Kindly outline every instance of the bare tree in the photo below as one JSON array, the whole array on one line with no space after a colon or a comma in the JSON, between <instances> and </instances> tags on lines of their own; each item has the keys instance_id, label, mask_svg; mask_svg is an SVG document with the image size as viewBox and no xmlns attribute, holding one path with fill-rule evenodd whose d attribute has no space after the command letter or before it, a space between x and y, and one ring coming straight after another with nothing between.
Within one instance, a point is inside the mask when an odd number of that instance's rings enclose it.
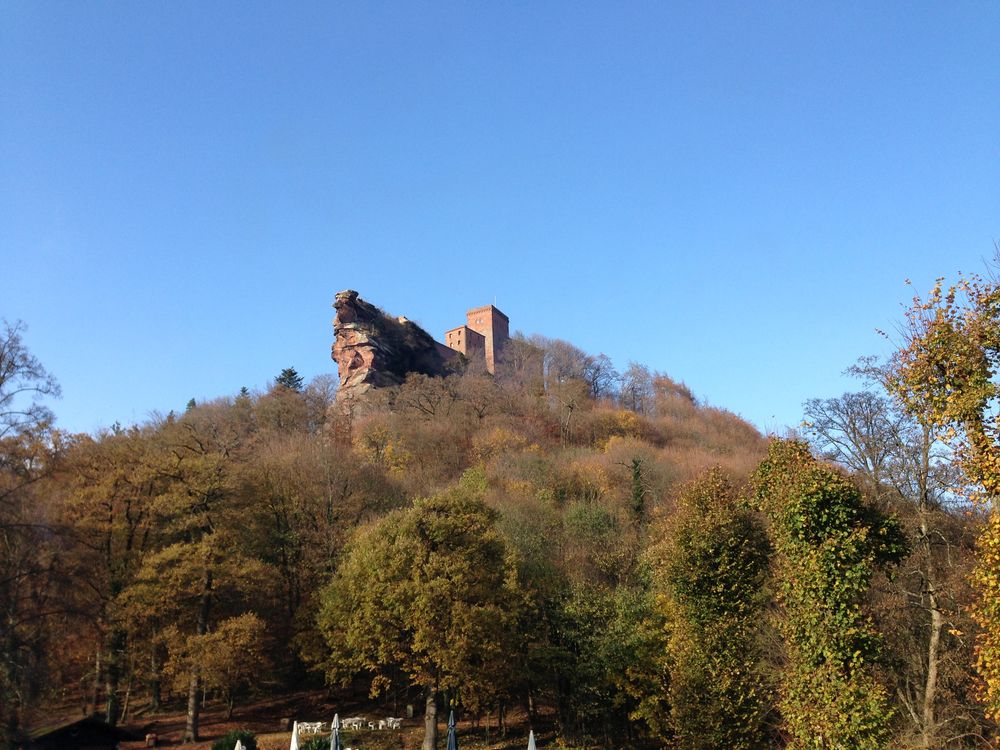
<instances>
[{"instance_id":1,"label":"bare tree","mask_svg":"<svg viewBox=\"0 0 1000 750\"><path fill-rule=\"evenodd\" d=\"M52 413L41 401L47 397L59 397L60 389L56 381L24 345L21 336L27 326L20 320L11 324L4 320L0 340L0 438L26 430L34 429L41 425L52 421Z\"/></svg>"},{"instance_id":2,"label":"bare tree","mask_svg":"<svg viewBox=\"0 0 1000 750\"><path fill-rule=\"evenodd\" d=\"M827 399L811 399L804 404L805 419L803 425L814 447L826 458L842 464L857 474L863 481L873 497L880 497L888 487L891 464L900 459L910 427L910 420L906 415L894 410L886 397L870 391L861 391Z\"/></svg>"},{"instance_id":3,"label":"bare tree","mask_svg":"<svg viewBox=\"0 0 1000 750\"><path fill-rule=\"evenodd\" d=\"M611 359L602 353L595 356L587 356L584 367L584 378L589 385L594 399L599 399L613 396L616 384L620 377L614 368Z\"/></svg>"},{"instance_id":4,"label":"bare tree","mask_svg":"<svg viewBox=\"0 0 1000 750\"><path fill-rule=\"evenodd\" d=\"M652 407L654 393L653 388L653 377L648 368L641 364L630 361L626 370L621 376L620 393L620 400L623 407L637 413L648 413Z\"/></svg>"}]
</instances>

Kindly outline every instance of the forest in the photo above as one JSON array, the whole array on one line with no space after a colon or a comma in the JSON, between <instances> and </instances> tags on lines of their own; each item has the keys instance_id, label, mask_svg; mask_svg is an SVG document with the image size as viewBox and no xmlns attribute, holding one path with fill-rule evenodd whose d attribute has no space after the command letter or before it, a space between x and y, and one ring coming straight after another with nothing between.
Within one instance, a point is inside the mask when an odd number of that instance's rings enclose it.
<instances>
[{"instance_id":1,"label":"forest","mask_svg":"<svg viewBox=\"0 0 1000 750\"><path fill-rule=\"evenodd\" d=\"M563 747L778 748L851 749L993 747L1000 704L1000 460L995 372L1000 352L1000 284L966 276L915 299L902 324L898 350L888 359L861 358L852 368L857 390L806 402L801 427L786 435L763 435L734 413L700 402L688 386L633 361L619 373L609 359L557 339L514 337L495 376L473 367L441 379L412 373L401 386L376 390L363 410L345 414L336 404L336 378L324 374L307 383L289 366L264 393L234 386L234 394L93 434L66 434L55 419L58 378L33 356L25 325L9 321L0 332L0 739L9 748L39 707L60 706L120 723L173 706L187 711L186 739L197 740L203 704L234 706L305 685L404 699L425 714L424 750L439 747L438 726L449 710L502 732L505 714L522 710L532 726L550 726Z\"/></svg>"}]
</instances>

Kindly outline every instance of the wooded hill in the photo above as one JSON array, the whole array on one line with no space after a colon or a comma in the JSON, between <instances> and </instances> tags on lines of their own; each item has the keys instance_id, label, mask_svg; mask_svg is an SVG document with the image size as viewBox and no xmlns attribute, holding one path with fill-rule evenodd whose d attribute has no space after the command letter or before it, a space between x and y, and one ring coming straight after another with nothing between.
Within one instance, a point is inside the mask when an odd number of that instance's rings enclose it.
<instances>
[{"instance_id":1,"label":"wooded hill","mask_svg":"<svg viewBox=\"0 0 1000 750\"><path fill-rule=\"evenodd\" d=\"M4 409L0 431L0 607L0 677L5 741L11 744L32 708L69 699L116 722L181 701L188 706L188 735L196 738L202 698L230 704L325 678L334 690L361 675L373 691L395 691L427 709L426 747L433 746L441 706L475 717L523 706L531 720L547 708L567 745L645 745L689 748L987 746L994 730L977 701L967 578L980 517L968 504L948 501L952 478L933 438L868 379L867 391L806 405L810 443L766 438L729 411L700 404L686 386L634 363L619 375L604 356L590 356L564 341L530 340L544 366L489 375L471 370L441 379L412 374L401 386L374 391L366 412L347 416L336 409L332 376L304 383L288 368L265 393L240 393L135 425L83 436L60 433L46 408ZM7 327L3 344L2 402L54 394L57 386L30 355L18 327Z\"/></svg>"}]
</instances>

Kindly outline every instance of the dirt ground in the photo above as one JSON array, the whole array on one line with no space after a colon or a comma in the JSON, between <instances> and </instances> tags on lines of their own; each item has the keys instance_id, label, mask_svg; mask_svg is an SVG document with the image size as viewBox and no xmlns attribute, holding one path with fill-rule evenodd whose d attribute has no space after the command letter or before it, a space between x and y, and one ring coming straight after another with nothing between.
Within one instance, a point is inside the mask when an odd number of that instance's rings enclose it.
<instances>
[{"instance_id":1,"label":"dirt ground","mask_svg":"<svg viewBox=\"0 0 1000 750\"><path fill-rule=\"evenodd\" d=\"M239 729L248 729L256 734L259 750L288 750L291 731L283 728L291 720L329 723L337 712L341 717L363 716L376 721L391 715L405 716L405 706L394 715L386 707L370 701L348 700L334 701L325 689L291 693L235 707L232 717L226 720L224 706L210 703L201 712L199 742L182 746L190 750L210 750L213 743L228 732ZM526 716L514 711L507 718L508 731L506 737L498 737L494 719L488 742L484 721L477 726L470 719L456 722L460 749L493 750L523 750L527 745L528 730ZM401 730L380 730L342 731L342 746L356 750L419 750L423 737L423 717L418 713L411 719L403 718ZM158 747L180 746L185 724L185 712L179 710L135 718L123 726L138 737L156 733ZM439 716L440 746L444 746L447 716ZM121 743L122 750L138 750L145 747L145 741ZM541 747L552 739L549 733L536 731L536 740ZM310 737L301 734L298 741L302 744Z\"/></svg>"}]
</instances>

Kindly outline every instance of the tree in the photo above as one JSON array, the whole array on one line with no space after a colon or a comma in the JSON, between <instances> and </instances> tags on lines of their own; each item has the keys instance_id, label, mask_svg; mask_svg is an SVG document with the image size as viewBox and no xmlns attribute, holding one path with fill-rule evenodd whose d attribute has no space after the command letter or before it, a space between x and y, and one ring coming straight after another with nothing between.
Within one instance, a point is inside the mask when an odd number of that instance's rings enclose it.
<instances>
[{"instance_id":1,"label":"tree","mask_svg":"<svg viewBox=\"0 0 1000 750\"><path fill-rule=\"evenodd\" d=\"M823 400L811 398L804 406L804 426L813 443L826 457L837 461L856 473L864 482L872 497L877 499L889 486L891 464L899 455L904 432L907 428L907 417L893 410L887 398L871 391L861 391Z\"/></svg>"},{"instance_id":2,"label":"tree","mask_svg":"<svg viewBox=\"0 0 1000 750\"><path fill-rule=\"evenodd\" d=\"M812 399L805 404L805 429L817 451L851 470L871 498L883 506L898 508L905 519L914 547L903 569L905 573L886 583L893 593L886 605L895 627L888 628L898 653L907 657L895 671L898 695L924 748L935 746L938 734L945 726L952 737L959 731L958 723L969 711L953 698L950 705L941 705L941 681L964 682L966 676L960 668L946 675L949 662L961 661L962 640L948 637L945 628L958 633L967 628L959 623L964 616L955 591L963 564L962 522L942 506L950 487L955 486L955 477L934 426L920 423L882 392L887 372L869 357L848 371L866 379L869 389L829 399Z\"/></svg>"},{"instance_id":3,"label":"tree","mask_svg":"<svg viewBox=\"0 0 1000 750\"><path fill-rule=\"evenodd\" d=\"M813 458L806 444L796 441L774 440L753 478L756 505L769 517L774 548L780 609L779 628L784 639L785 651L780 707L795 748L875 750L886 746L893 716L885 687L876 680L873 668L882 646L864 604L871 579L878 566L898 560L906 552L899 525L862 504L860 493L846 478Z\"/></svg>"},{"instance_id":4,"label":"tree","mask_svg":"<svg viewBox=\"0 0 1000 750\"><path fill-rule=\"evenodd\" d=\"M946 288L940 278L926 299L916 296L906 314L902 344L892 360L889 386L922 425L940 432L963 475L968 496L986 508L987 518L977 543L978 559L971 578L978 597L971 611L981 630L977 636L976 666L983 681L981 697L989 717L1000 720L1000 513L997 506L1000 499L1000 386L995 377L1000 367L1000 282L971 275Z\"/></svg>"},{"instance_id":5,"label":"tree","mask_svg":"<svg viewBox=\"0 0 1000 750\"><path fill-rule=\"evenodd\" d=\"M545 362L545 350L534 337L530 340L516 332L504 345L502 359L497 369L497 373L500 379L529 395L536 395L544 389Z\"/></svg>"},{"instance_id":6,"label":"tree","mask_svg":"<svg viewBox=\"0 0 1000 750\"><path fill-rule=\"evenodd\" d=\"M651 551L660 581L660 604L669 634L667 649L671 727L677 748L684 750L744 749L765 748L763 720L770 707L770 689L759 666L762 659L758 630L764 602L764 587L768 563L769 545L763 526L750 512L740 509L733 488L719 469L713 469L685 488L678 501L678 508L666 524L664 540Z\"/></svg>"},{"instance_id":7,"label":"tree","mask_svg":"<svg viewBox=\"0 0 1000 750\"><path fill-rule=\"evenodd\" d=\"M559 339L552 339L540 336L534 336L530 341L544 352L545 383L547 387L570 380L586 381L588 363L591 359L585 352L569 342Z\"/></svg>"},{"instance_id":8,"label":"tree","mask_svg":"<svg viewBox=\"0 0 1000 750\"><path fill-rule=\"evenodd\" d=\"M487 374L483 374L467 371L460 376L455 386L455 396L459 403L481 423L491 414L501 411L503 405L504 395L496 378Z\"/></svg>"},{"instance_id":9,"label":"tree","mask_svg":"<svg viewBox=\"0 0 1000 750\"><path fill-rule=\"evenodd\" d=\"M263 436L254 443L252 452L240 467L238 478L240 503L247 511L241 522L246 541L257 550L257 556L273 569L277 602L269 623L270 634L279 642L288 643L313 635L319 591L335 568L350 530L357 526L360 518L382 510L385 504L398 504L399 496L383 480L383 475L347 447L308 433Z\"/></svg>"},{"instance_id":10,"label":"tree","mask_svg":"<svg viewBox=\"0 0 1000 750\"><path fill-rule=\"evenodd\" d=\"M615 385L620 377L614 368L611 359L606 355L601 353L596 356L588 356L584 363L584 378L590 387L592 398L599 399L613 396Z\"/></svg>"},{"instance_id":11,"label":"tree","mask_svg":"<svg viewBox=\"0 0 1000 750\"><path fill-rule=\"evenodd\" d=\"M50 445L50 435L28 430L0 438L0 721L0 744L13 748L22 718L22 710L45 684L45 656L57 641L52 632L56 617L64 613L67 607L60 598L65 569L52 541L52 519L43 494L43 483L58 459L59 447Z\"/></svg>"},{"instance_id":12,"label":"tree","mask_svg":"<svg viewBox=\"0 0 1000 750\"><path fill-rule=\"evenodd\" d=\"M275 384L293 391L301 392L304 382L302 378L293 367L289 367L282 370L275 380Z\"/></svg>"},{"instance_id":13,"label":"tree","mask_svg":"<svg viewBox=\"0 0 1000 750\"><path fill-rule=\"evenodd\" d=\"M256 613L250 612L223 620L212 630L200 636L192 635L184 636L174 630L166 636L174 646L175 650L173 667L178 677L181 690L187 686L187 677L193 669L197 668L202 677L204 688L219 691L226 701L226 720L231 719L236 696L240 691L252 688L266 668L268 663L263 647L266 636L266 624Z\"/></svg>"},{"instance_id":14,"label":"tree","mask_svg":"<svg viewBox=\"0 0 1000 750\"><path fill-rule=\"evenodd\" d=\"M198 409L161 425L157 437L163 457L164 484L154 499L154 510L158 519L162 545L146 555L133 583L121 595L119 604L133 622L173 622L178 637L168 639L171 666L176 674L180 663L185 667L188 697L184 741L197 741L200 721L199 691L203 684L201 664L183 657L189 650L189 639L207 636L219 621L248 610L249 592L254 591L257 599L266 601L267 588L261 584L273 580L269 570L247 553L242 537L248 512L239 505L240 495L236 492L233 468L242 438L238 425L226 420L226 411L215 406Z\"/></svg>"},{"instance_id":15,"label":"tree","mask_svg":"<svg viewBox=\"0 0 1000 750\"><path fill-rule=\"evenodd\" d=\"M619 614L609 634L620 650L625 652L626 658L617 653L613 668L619 688L630 697L628 719L645 723L646 733L665 743L673 738L673 718L670 708L670 656L668 650L669 627L655 587L645 582L643 586L618 592L618 599L631 606L625 608L619 607Z\"/></svg>"},{"instance_id":16,"label":"tree","mask_svg":"<svg viewBox=\"0 0 1000 750\"><path fill-rule=\"evenodd\" d=\"M452 377L445 378L428 376L420 373L409 373L399 388L394 404L401 410L412 412L426 418L447 417L456 401L456 379Z\"/></svg>"},{"instance_id":17,"label":"tree","mask_svg":"<svg viewBox=\"0 0 1000 750\"><path fill-rule=\"evenodd\" d=\"M308 410L310 431L316 432L326 423L329 410L335 402L338 380L335 376L328 374L319 374L305 388L303 395Z\"/></svg>"},{"instance_id":18,"label":"tree","mask_svg":"<svg viewBox=\"0 0 1000 750\"><path fill-rule=\"evenodd\" d=\"M425 702L424 750L434 750L437 733L436 713L439 690L456 691L462 703L474 707L495 698L511 680L509 655L516 647L512 626L517 609L514 572L496 524L497 515L476 498L459 490L416 501L410 509L393 512L357 535L350 544L346 558L324 595L317 623L329 650L323 662L331 679L347 680L360 671L373 673L372 691L374 695L388 688L399 673L424 690Z\"/></svg>"},{"instance_id":19,"label":"tree","mask_svg":"<svg viewBox=\"0 0 1000 750\"><path fill-rule=\"evenodd\" d=\"M257 425L262 429L287 434L303 432L309 429L311 420L310 407L304 394L297 390L278 383L257 400L253 412Z\"/></svg>"},{"instance_id":20,"label":"tree","mask_svg":"<svg viewBox=\"0 0 1000 750\"><path fill-rule=\"evenodd\" d=\"M637 413L646 414L652 410L654 392L652 375L647 367L638 363L629 361L626 371L620 375L620 385L619 389L621 405L625 408Z\"/></svg>"},{"instance_id":21,"label":"tree","mask_svg":"<svg viewBox=\"0 0 1000 750\"><path fill-rule=\"evenodd\" d=\"M52 414L42 399L60 395L57 383L25 346L21 336L26 327L20 322L10 324L4 321L0 333L0 743L14 747L23 707L31 698L42 680L40 666L50 639L49 628L53 617L64 609L55 602L54 591L61 572L59 560L45 543L52 533L46 511L37 494L41 481L51 473L60 450L61 438L51 428Z\"/></svg>"},{"instance_id":22,"label":"tree","mask_svg":"<svg viewBox=\"0 0 1000 750\"><path fill-rule=\"evenodd\" d=\"M80 437L68 452L63 464L62 482L67 491L64 503L62 520L71 528L77 560L76 575L83 606L100 639L96 649L98 662L103 664L107 699L105 714L109 724L114 727L119 717L119 682L123 673L127 632L125 624L115 611L117 597L131 584L147 550L155 539L154 501L166 482L160 454L150 432L137 428L118 430L95 437Z\"/></svg>"},{"instance_id":23,"label":"tree","mask_svg":"<svg viewBox=\"0 0 1000 750\"><path fill-rule=\"evenodd\" d=\"M50 375L25 346L21 337L27 327L20 320L12 324L3 319L0 334L0 438L37 429L51 424L53 420L52 412L44 403L45 398L59 398L60 388L54 377Z\"/></svg>"},{"instance_id":24,"label":"tree","mask_svg":"<svg viewBox=\"0 0 1000 750\"><path fill-rule=\"evenodd\" d=\"M547 389L550 399L558 414L561 440L570 441L574 438L574 430L578 415L592 408L594 403L588 386L585 381L569 379L550 383Z\"/></svg>"},{"instance_id":25,"label":"tree","mask_svg":"<svg viewBox=\"0 0 1000 750\"><path fill-rule=\"evenodd\" d=\"M546 667L554 675L558 728L561 736L580 746L592 746L595 739L600 738L606 748L615 747L632 740L633 722L626 720L641 707L641 700L648 698L639 685L656 666L645 662L651 655L648 632L639 631L636 624L648 604L640 589L625 586L613 587L581 581L556 598L545 602L542 615L547 625L548 635ZM639 718L646 719L646 714L636 714Z\"/></svg>"}]
</instances>

